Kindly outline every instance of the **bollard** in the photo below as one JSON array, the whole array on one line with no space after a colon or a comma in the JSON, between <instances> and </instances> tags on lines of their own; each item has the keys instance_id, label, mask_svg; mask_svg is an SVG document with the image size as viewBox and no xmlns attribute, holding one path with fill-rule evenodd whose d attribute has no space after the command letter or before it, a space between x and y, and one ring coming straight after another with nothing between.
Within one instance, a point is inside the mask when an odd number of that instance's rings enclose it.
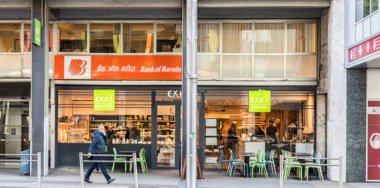
<instances>
[{"instance_id":1,"label":"bollard","mask_svg":"<svg viewBox=\"0 0 380 188\"><path fill-rule=\"evenodd\" d=\"M283 155L280 155L280 174L279 172L280 180L280 188L283 188Z\"/></svg>"},{"instance_id":2,"label":"bollard","mask_svg":"<svg viewBox=\"0 0 380 188\"><path fill-rule=\"evenodd\" d=\"M343 188L343 182L342 177L343 173L342 166L342 156L340 156L339 159L339 188Z\"/></svg>"},{"instance_id":3,"label":"bollard","mask_svg":"<svg viewBox=\"0 0 380 188\"><path fill-rule=\"evenodd\" d=\"M138 183L137 168L136 153L133 153L133 161L134 169L135 183L135 188L138 188Z\"/></svg>"},{"instance_id":4,"label":"bollard","mask_svg":"<svg viewBox=\"0 0 380 188\"><path fill-rule=\"evenodd\" d=\"M37 186L40 188L41 188L41 152L38 152L37 155Z\"/></svg>"},{"instance_id":5,"label":"bollard","mask_svg":"<svg viewBox=\"0 0 380 188\"><path fill-rule=\"evenodd\" d=\"M80 173L81 183L81 187L84 188L84 184L83 169L83 154L81 151L79 154L80 168Z\"/></svg>"}]
</instances>

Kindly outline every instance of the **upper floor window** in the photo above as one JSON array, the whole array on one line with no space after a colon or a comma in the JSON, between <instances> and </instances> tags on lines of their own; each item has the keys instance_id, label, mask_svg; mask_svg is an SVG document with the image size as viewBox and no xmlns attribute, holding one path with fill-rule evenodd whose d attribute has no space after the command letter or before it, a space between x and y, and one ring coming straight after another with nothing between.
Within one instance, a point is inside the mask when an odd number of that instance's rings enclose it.
<instances>
[{"instance_id":1,"label":"upper floor window","mask_svg":"<svg viewBox=\"0 0 380 188\"><path fill-rule=\"evenodd\" d=\"M21 47L20 49L21 43L21 35L22 37L21 30L21 23L1 23L0 26L0 53L10 53L21 52ZM25 42L25 45L27 45L27 42ZM24 38L27 39L27 38L28 37Z\"/></svg>"},{"instance_id":2,"label":"upper floor window","mask_svg":"<svg viewBox=\"0 0 380 188\"><path fill-rule=\"evenodd\" d=\"M378 0L356 0L356 22L358 22L365 18L371 14L378 10Z\"/></svg>"}]
</instances>

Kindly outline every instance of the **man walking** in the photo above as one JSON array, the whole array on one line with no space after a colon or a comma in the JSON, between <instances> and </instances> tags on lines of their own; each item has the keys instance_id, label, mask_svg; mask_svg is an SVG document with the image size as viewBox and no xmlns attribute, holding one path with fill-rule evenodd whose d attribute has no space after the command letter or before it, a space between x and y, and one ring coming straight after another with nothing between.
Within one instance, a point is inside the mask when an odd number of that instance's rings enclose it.
<instances>
[{"instance_id":1,"label":"man walking","mask_svg":"<svg viewBox=\"0 0 380 188\"><path fill-rule=\"evenodd\" d=\"M105 145L107 142L107 135L104 126L99 126L98 130L94 131L94 136L88 152L89 155L94 154L103 154L105 151ZM95 162L103 160L103 157L99 156L94 156L93 159L94 161L89 168L85 176L85 177L84 181L88 183L93 183L89 179L92 172L97 166L99 166L103 174L106 179L108 184L116 180L114 179L116 178L111 178L108 174L104 163L102 162ZM90 156L87 157L90 158Z\"/></svg>"}]
</instances>

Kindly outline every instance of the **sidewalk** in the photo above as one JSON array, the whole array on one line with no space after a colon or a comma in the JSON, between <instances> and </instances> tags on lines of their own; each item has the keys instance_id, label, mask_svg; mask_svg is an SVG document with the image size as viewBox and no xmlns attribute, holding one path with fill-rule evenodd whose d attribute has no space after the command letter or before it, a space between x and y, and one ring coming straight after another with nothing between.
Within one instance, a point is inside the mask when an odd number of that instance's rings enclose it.
<instances>
[{"instance_id":1,"label":"sidewalk","mask_svg":"<svg viewBox=\"0 0 380 188\"><path fill-rule=\"evenodd\" d=\"M199 180L199 188L244 188L249 187L272 188L279 188L279 178L278 176L267 178L260 176L257 178L243 178L239 176L235 177L236 178L229 177L227 172L224 172L218 175L217 172L205 172L204 175L206 179L203 182ZM146 175L139 171L139 188L170 188L185 187L185 181L181 183L178 171L167 171L151 170ZM61 169L59 170L50 170L50 175L42 179L42 188L80 188L80 184L79 169ZM19 169L9 169L0 168L0 187L18 187L33 188L37 186L36 177L22 176L19 175ZM113 187L134 188L134 178L133 173L121 173L119 169L110 174L111 177L116 178L115 182L111 184L107 184L102 174L92 174L90 179L95 182L91 184L85 184L85 187L94 187L101 188ZM339 183L326 180L322 182L314 178L310 182L298 181L292 178L284 182L284 188L337 188ZM370 183L363 183L361 184L344 184L344 188L369 188L380 187L380 184Z\"/></svg>"}]
</instances>

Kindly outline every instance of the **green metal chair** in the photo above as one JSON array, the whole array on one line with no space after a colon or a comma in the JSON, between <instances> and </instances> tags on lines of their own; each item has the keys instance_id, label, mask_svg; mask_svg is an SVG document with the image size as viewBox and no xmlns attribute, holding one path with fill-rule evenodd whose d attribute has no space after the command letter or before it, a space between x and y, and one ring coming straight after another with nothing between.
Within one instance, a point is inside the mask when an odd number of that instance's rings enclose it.
<instances>
[{"instance_id":1,"label":"green metal chair","mask_svg":"<svg viewBox=\"0 0 380 188\"><path fill-rule=\"evenodd\" d=\"M114 161L126 161L128 160L125 158L118 158L116 157L117 153L116 149L114 147L113 150L115 156L114 157ZM127 170L127 163L123 163L125 164L125 174ZM112 168L112 173L114 170L115 162L114 162Z\"/></svg>"},{"instance_id":2,"label":"green metal chair","mask_svg":"<svg viewBox=\"0 0 380 188\"><path fill-rule=\"evenodd\" d=\"M275 151L273 150L271 150L269 157L269 161L267 162L271 165L270 166L273 174L273 171L276 175L276 168L274 160L274 155Z\"/></svg>"},{"instance_id":3,"label":"green metal chair","mask_svg":"<svg viewBox=\"0 0 380 188\"><path fill-rule=\"evenodd\" d=\"M266 167L266 154L264 151L260 161L259 156L258 157L259 162L255 162L251 163L251 176L253 179L253 170L255 166L261 167L260 168L263 172L261 173L264 173L265 177L268 178L268 175Z\"/></svg>"},{"instance_id":4,"label":"green metal chair","mask_svg":"<svg viewBox=\"0 0 380 188\"><path fill-rule=\"evenodd\" d=\"M299 172L298 175L302 182L302 166L300 165L285 165L285 175L284 179L287 180L287 179L290 174L291 167L292 168L299 168ZM296 162L291 159L286 159L287 163L291 164L292 163L298 163L300 162ZM289 153L286 153L286 157L290 157Z\"/></svg>"},{"instance_id":5,"label":"green metal chair","mask_svg":"<svg viewBox=\"0 0 380 188\"><path fill-rule=\"evenodd\" d=\"M142 148L140 151L139 158L136 158L136 162L140 162L142 169L143 173L145 173L145 169L146 170L148 174L148 171L147 164L145 155L146 151L146 149ZM133 164L134 163L130 163L130 173L132 172ZM133 158L131 158L130 161L133 161Z\"/></svg>"}]
</instances>

